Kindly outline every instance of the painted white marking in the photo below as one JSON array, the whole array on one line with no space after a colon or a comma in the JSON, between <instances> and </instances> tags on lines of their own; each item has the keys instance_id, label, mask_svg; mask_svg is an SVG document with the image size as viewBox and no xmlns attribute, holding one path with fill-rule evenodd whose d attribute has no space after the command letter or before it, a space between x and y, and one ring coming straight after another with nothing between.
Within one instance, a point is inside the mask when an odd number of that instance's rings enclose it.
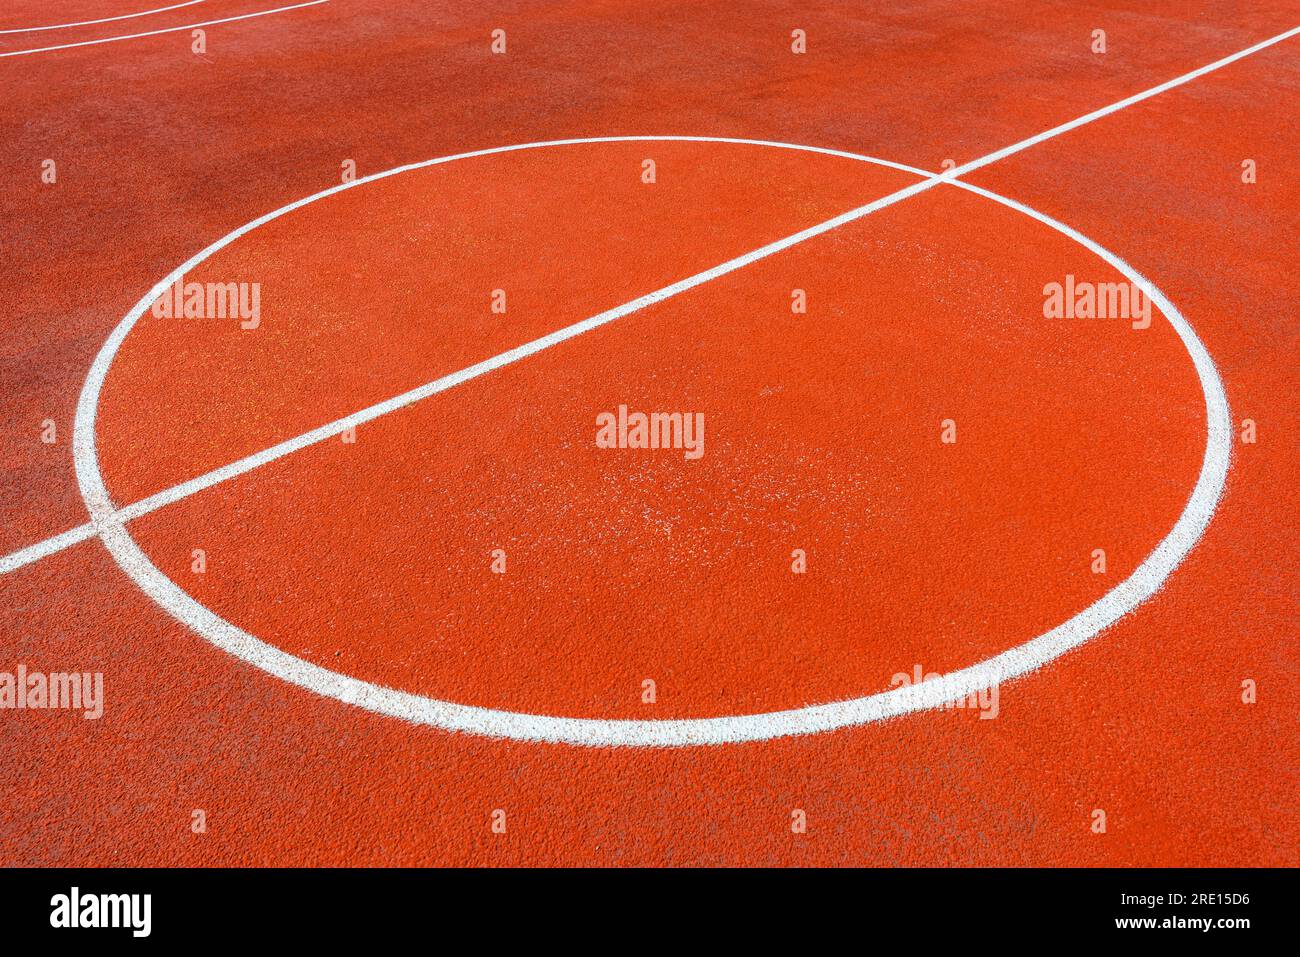
<instances>
[{"instance_id":1,"label":"painted white marking","mask_svg":"<svg viewBox=\"0 0 1300 957\"><path fill-rule=\"evenodd\" d=\"M225 18L128 35L123 35L51 46L0 53L0 58L18 56L114 42L188 30L254 18L313 6L329 2L329 0L307 0L307 2Z\"/></svg>"},{"instance_id":2,"label":"painted white marking","mask_svg":"<svg viewBox=\"0 0 1300 957\"><path fill-rule=\"evenodd\" d=\"M1189 82L1299 34L1299 26L1260 42L1250 47L1151 88L979 158L949 172L952 177L961 176L1028 148Z\"/></svg>"},{"instance_id":3,"label":"painted white marking","mask_svg":"<svg viewBox=\"0 0 1300 957\"><path fill-rule=\"evenodd\" d=\"M207 257L232 241L274 218L339 191L408 171L455 160L532 148L586 143L664 140L750 144L795 149L868 161L928 178L928 186L938 182L953 182L961 175L1129 106L1213 71L1300 33L1300 27L1296 27L1191 72L1088 114L936 176L926 171L898 163L827 148L800 146L772 141L719 137L675 136L649 136L597 137L572 140L558 140L484 149L402 166L328 189L286 206L249 223L218 241L172 273L169 277L181 275L201 257ZM155 508L184 497L175 493L188 485L196 491L248 470L244 468L223 476L224 469L220 469L163 492L133 506L138 508L153 499ZM42 547L52 541L61 540L73 533L69 531L0 560L0 575L59 549ZM146 298L151 301L158 296L166 285L165 281L156 286ZM243 463L251 463L253 456L225 468L233 469ZM25 561L16 561L22 555L35 555ZM275 448L290 446L293 439ZM153 508L146 508L136 514L144 514ZM283 454L296 450L288 447ZM325 438L337 433L327 432Z\"/></svg>"},{"instance_id":4,"label":"painted white marking","mask_svg":"<svg viewBox=\"0 0 1300 957\"><path fill-rule=\"evenodd\" d=\"M199 4L207 0L186 0L186 2L174 4L169 6L127 14L99 19L43 26L0 30L0 35L47 31L93 25L141 17Z\"/></svg>"},{"instance_id":5,"label":"painted white marking","mask_svg":"<svg viewBox=\"0 0 1300 957\"><path fill-rule=\"evenodd\" d=\"M115 520L125 523L253 469L488 372L517 361L560 342L721 275L815 235L929 187L917 184L735 259L442 378L167 489L114 511ZM794 149L861 161L862 156L829 148L797 146L771 141L716 137L676 136L629 136L557 140L489 148L405 165L332 187L275 210L233 231L192 257L152 288L135 308L141 312L197 264L249 232L285 214L333 194L405 172L459 160L528 149L613 142L658 141L712 142ZM93 522L0 558L0 575L11 571L98 534ZM927 178L930 186L941 179L907 165L871 158L872 163ZM114 353L134 323L116 328L104 348L112 344Z\"/></svg>"},{"instance_id":6,"label":"painted white marking","mask_svg":"<svg viewBox=\"0 0 1300 957\"><path fill-rule=\"evenodd\" d=\"M468 706L399 691L322 668L256 638L203 606L157 569L126 530L122 513L114 510L97 463L95 423L100 393L113 358L133 326L158 295L192 267L254 227L323 197L400 171L391 171L331 189L272 213L214 243L157 284L121 321L95 359L78 401L74 430L74 463L81 492L102 540L124 572L162 608L215 645L273 675L321 695L412 722L489 736L593 746L674 746L731 743L821 732L875 721L952 702L1034 670L1092 638L1153 595L1198 540L1210 520L1226 480L1231 442L1231 422L1225 394L1212 360L1185 319L1160 291L1122 260L1066 225L1012 200L960 181L864 156L769 141L719 140L824 152L909 171L924 180L828 222L843 223L942 181L1026 214L1086 247L1146 291L1182 340L1196 370L1206 402L1207 443L1199 478L1174 528L1130 576L1095 603L1044 634L982 662L935 680L843 701L783 711L703 719L658 720L605 720L529 714ZM436 392L567 339L633 311L625 306L599 315L360 413L368 418L419 399L410 397L445 382ZM706 274L721 275L754 260L750 254L633 301L639 308L700 284ZM590 141L570 140L477 152L441 160L548 145L649 139L711 141L708 137L608 137ZM774 251L827 231L815 226L762 249ZM322 438L339 432L356 416L322 427ZM401 169L433 165L433 160ZM275 448L304 440L310 433Z\"/></svg>"},{"instance_id":7,"label":"painted white marking","mask_svg":"<svg viewBox=\"0 0 1300 957\"><path fill-rule=\"evenodd\" d=\"M512 349L307 432L200 476L169 488L116 511L114 516L119 523L129 521L273 461L490 372L512 364L558 344L681 293L906 198L937 182L937 178L930 178L923 182L892 193L887 196L608 310L555 331ZM179 279L185 272L171 274ZM202 259L190 260L196 266Z\"/></svg>"},{"instance_id":8,"label":"painted white marking","mask_svg":"<svg viewBox=\"0 0 1300 957\"><path fill-rule=\"evenodd\" d=\"M87 523L44 540L13 553L0 558L0 574L8 573L63 549L95 537L99 533L93 523Z\"/></svg>"}]
</instances>

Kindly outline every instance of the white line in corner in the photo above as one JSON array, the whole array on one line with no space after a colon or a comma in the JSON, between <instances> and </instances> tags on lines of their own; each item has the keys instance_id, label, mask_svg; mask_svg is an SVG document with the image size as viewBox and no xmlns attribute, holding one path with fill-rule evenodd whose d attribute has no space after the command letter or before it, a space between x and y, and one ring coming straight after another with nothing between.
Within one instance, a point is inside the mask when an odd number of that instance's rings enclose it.
<instances>
[{"instance_id":1,"label":"white line in corner","mask_svg":"<svg viewBox=\"0 0 1300 957\"><path fill-rule=\"evenodd\" d=\"M230 17L134 34L117 36L37 48L0 53L0 58L32 54L139 38L193 29L254 18L301 8L309 7L328 2L330 0L308 0L308 2Z\"/></svg>"},{"instance_id":2,"label":"white line in corner","mask_svg":"<svg viewBox=\"0 0 1300 957\"><path fill-rule=\"evenodd\" d=\"M124 15L91 20L50 25L0 30L0 35L49 31L53 30L73 28L142 17L198 4L207 0L187 0L185 2Z\"/></svg>"},{"instance_id":3,"label":"white line in corner","mask_svg":"<svg viewBox=\"0 0 1300 957\"><path fill-rule=\"evenodd\" d=\"M1126 98L972 161L951 171L950 175L954 177L963 175L1066 132L1182 85L1299 34L1300 25L1289 30L1171 80Z\"/></svg>"}]
</instances>

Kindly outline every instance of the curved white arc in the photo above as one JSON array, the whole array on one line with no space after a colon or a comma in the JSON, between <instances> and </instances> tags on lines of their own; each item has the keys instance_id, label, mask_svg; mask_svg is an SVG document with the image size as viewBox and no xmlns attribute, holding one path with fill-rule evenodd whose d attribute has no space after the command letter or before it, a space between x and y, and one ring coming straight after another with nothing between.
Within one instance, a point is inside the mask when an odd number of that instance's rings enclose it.
<instances>
[{"instance_id":1,"label":"curved white arc","mask_svg":"<svg viewBox=\"0 0 1300 957\"><path fill-rule=\"evenodd\" d=\"M186 0L184 2L158 8L110 17L83 21L41 26L0 30L0 35L48 31L100 24L136 18L190 6L207 1L205 0Z\"/></svg>"},{"instance_id":2,"label":"curved white arc","mask_svg":"<svg viewBox=\"0 0 1300 957\"><path fill-rule=\"evenodd\" d=\"M329 0L306 0L297 4L196 23L133 34L113 36L61 44L45 47L11 51L0 53L0 58L14 57L121 41L178 32L216 25L235 22L313 6L329 2Z\"/></svg>"},{"instance_id":3,"label":"curved white arc","mask_svg":"<svg viewBox=\"0 0 1300 957\"><path fill-rule=\"evenodd\" d=\"M1152 596L1201 537L1222 492L1230 462L1231 424L1226 397L1214 363L1187 321L1161 292L1124 261L1057 220L987 190L904 165L839 151L766 141L727 138L665 137L612 137L551 141L484 150L412 164L335 187L284 207L230 233L190 259L158 284L126 315L98 353L78 401L74 427L74 460L78 482L97 531L122 570L165 610L220 648L282 679L319 694L408 721L494 737L595 746L674 746L732 743L827 731L941 706L1036 669L1089 640ZM546 146L640 140L674 140L739 143L825 153L898 169L973 192L1029 216L1083 245L1144 290L1177 332L1193 362L1206 400L1207 442L1199 478L1175 526L1135 571L1098 601L1050 631L984 661L932 681L857 698L802 708L729 717L668 720L591 719L530 714L456 704L376 685L305 662L247 633L200 604L158 570L127 532L110 499L98 467L94 430L99 396L111 362L131 328L158 295L191 268L238 237L279 216L328 195L401 172L473 156Z\"/></svg>"}]
</instances>

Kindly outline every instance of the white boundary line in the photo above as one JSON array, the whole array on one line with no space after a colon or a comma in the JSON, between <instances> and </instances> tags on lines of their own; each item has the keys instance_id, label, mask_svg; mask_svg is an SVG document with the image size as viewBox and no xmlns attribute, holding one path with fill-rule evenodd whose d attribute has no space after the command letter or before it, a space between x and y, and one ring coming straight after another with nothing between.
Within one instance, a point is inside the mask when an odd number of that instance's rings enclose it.
<instances>
[{"instance_id":1,"label":"white boundary line","mask_svg":"<svg viewBox=\"0 0 1300 957\"><path fill-rule=\"evenodd\" d=\"M651 139L739 143L834 154L910 172L925 179L877 201L609 311L278 446L281 455L344 430L349 423L366 421L573 337L784 248L862 216L943 181L1023 213L1078 242L1142 288L1175 329L1194 364L1205 397L1208 438L1199 478L1174 528L1130 576L1095 603L1048 632L989 659L936 680L853 699L783 711L703 719L657 720L611 720L548 716L469 706L399 691L316 666L255 637L203 606L157 568L125 529L127 509L115 511L99 470L95 442L95 424L100 392L113 359L130 330L162 291L204 259L260 224L341 190L339 186L285 207L229 234L183 264L146 294L116 328L95 359L78 402L73 439L76 476L96 530L122 570L163 609L216 646L266 672L318 694L415 723L489 736L590 746L674 746L734 743L826 731L940 706L1034 670L1094 637L1154 594L1204 532L1222 491L1230 462L1231 426L1226 397L1214 364L1190 326L1168 299L1128 264L1073 229L1022 204L960 181L864 156L776 142L697 137L606 137L519 145L414 164L403 170L489 153L580 143ZM170 501L184 496L170 490L150 498ZM399 172L391 171L347 184L351 187Z\"/></svg>"},{"instance_id":2,"label":"white boundary line","mask_svg":"<svg viewBox=\"0 0 1300 957\"><path fill-rule=\"evenodd\" d=\"M307 0L307 2L261 11L186 25L127 35L117 36L37 48L0 53L0 58L18 56L73 48L158 35L244 20L316 5L329 2L329 0Z\"/></svg>"},{"instance_id":3,"label":"white boundary line","mask_svg":"<svg viewBox=\"0 0 1300 957\"><path fill-rule=\"evenodd\" d=\"M0 30L0 35L48 31L99 24L141 17L194 5L207 0L185 0L185 2L164 7L117 16L85 21L43 26Z\"/></svg>"}]
</instances>

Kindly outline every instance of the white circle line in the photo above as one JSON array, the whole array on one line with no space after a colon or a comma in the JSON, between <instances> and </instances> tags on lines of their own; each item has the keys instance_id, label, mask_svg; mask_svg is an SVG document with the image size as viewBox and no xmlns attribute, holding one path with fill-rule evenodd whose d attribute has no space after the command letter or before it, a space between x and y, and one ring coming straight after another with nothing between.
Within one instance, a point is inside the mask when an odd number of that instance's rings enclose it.
<instances>
[{"instance_id":1,"label":"white circle line","mask_svg":"<svg viewBox=\"0 0 1300 957\"><path fill-rule=\"evenodd\" d=\"M106 23L141 17L190 6L207 1L205 0L186 0L184 2L140 12L92 20L23 28L0 30L0 35L47 31Z\"/></svg>"},{"instance_id":2,"label":"white circle line","mask_svg":"<svg viewBox=\"0 0 1300 957\"><path fill-rule=\"evenodd\" d=\"M740 143L823 153L902 170L930 179L930 172L857 154L772 141L680 136L639 136L558 140L481 150L404 166L325 190L252 221L202 250L150 290L114 329L94 360L78 400L74 429L74 463L81 493L100 536L120 567L159 606L215 645L266 672L318 694L415 723L494 737L590 746L677 746L733 743L823 732L942 706L1037 669L1091 639L1154 595L1199 539L1209 522L1223 489L1230 463L1231 423L1226 397L1215 364L1189 324L1168 298L1127 263L1072 228L1018 202L958 180L949 183L1034 218L1087 248L1144 290L1174 328L1193 362L1205 398L1207 441L1199 476L1187 503L1172 529L1130 576L1089 607L1041 635L986 660L931 681L856 698L794 709L726 717L661 720L591 719L530 714L463 705L404 692L334 672L290 655L226 621L183 591L150 561L116 515L100 472L95 445L95 423L100 392L114 356L134 324L163 289L224 246L262 224L333 193L402 172L474 156L559 145L647 140Z\"/></svg>"}]
</instances>

